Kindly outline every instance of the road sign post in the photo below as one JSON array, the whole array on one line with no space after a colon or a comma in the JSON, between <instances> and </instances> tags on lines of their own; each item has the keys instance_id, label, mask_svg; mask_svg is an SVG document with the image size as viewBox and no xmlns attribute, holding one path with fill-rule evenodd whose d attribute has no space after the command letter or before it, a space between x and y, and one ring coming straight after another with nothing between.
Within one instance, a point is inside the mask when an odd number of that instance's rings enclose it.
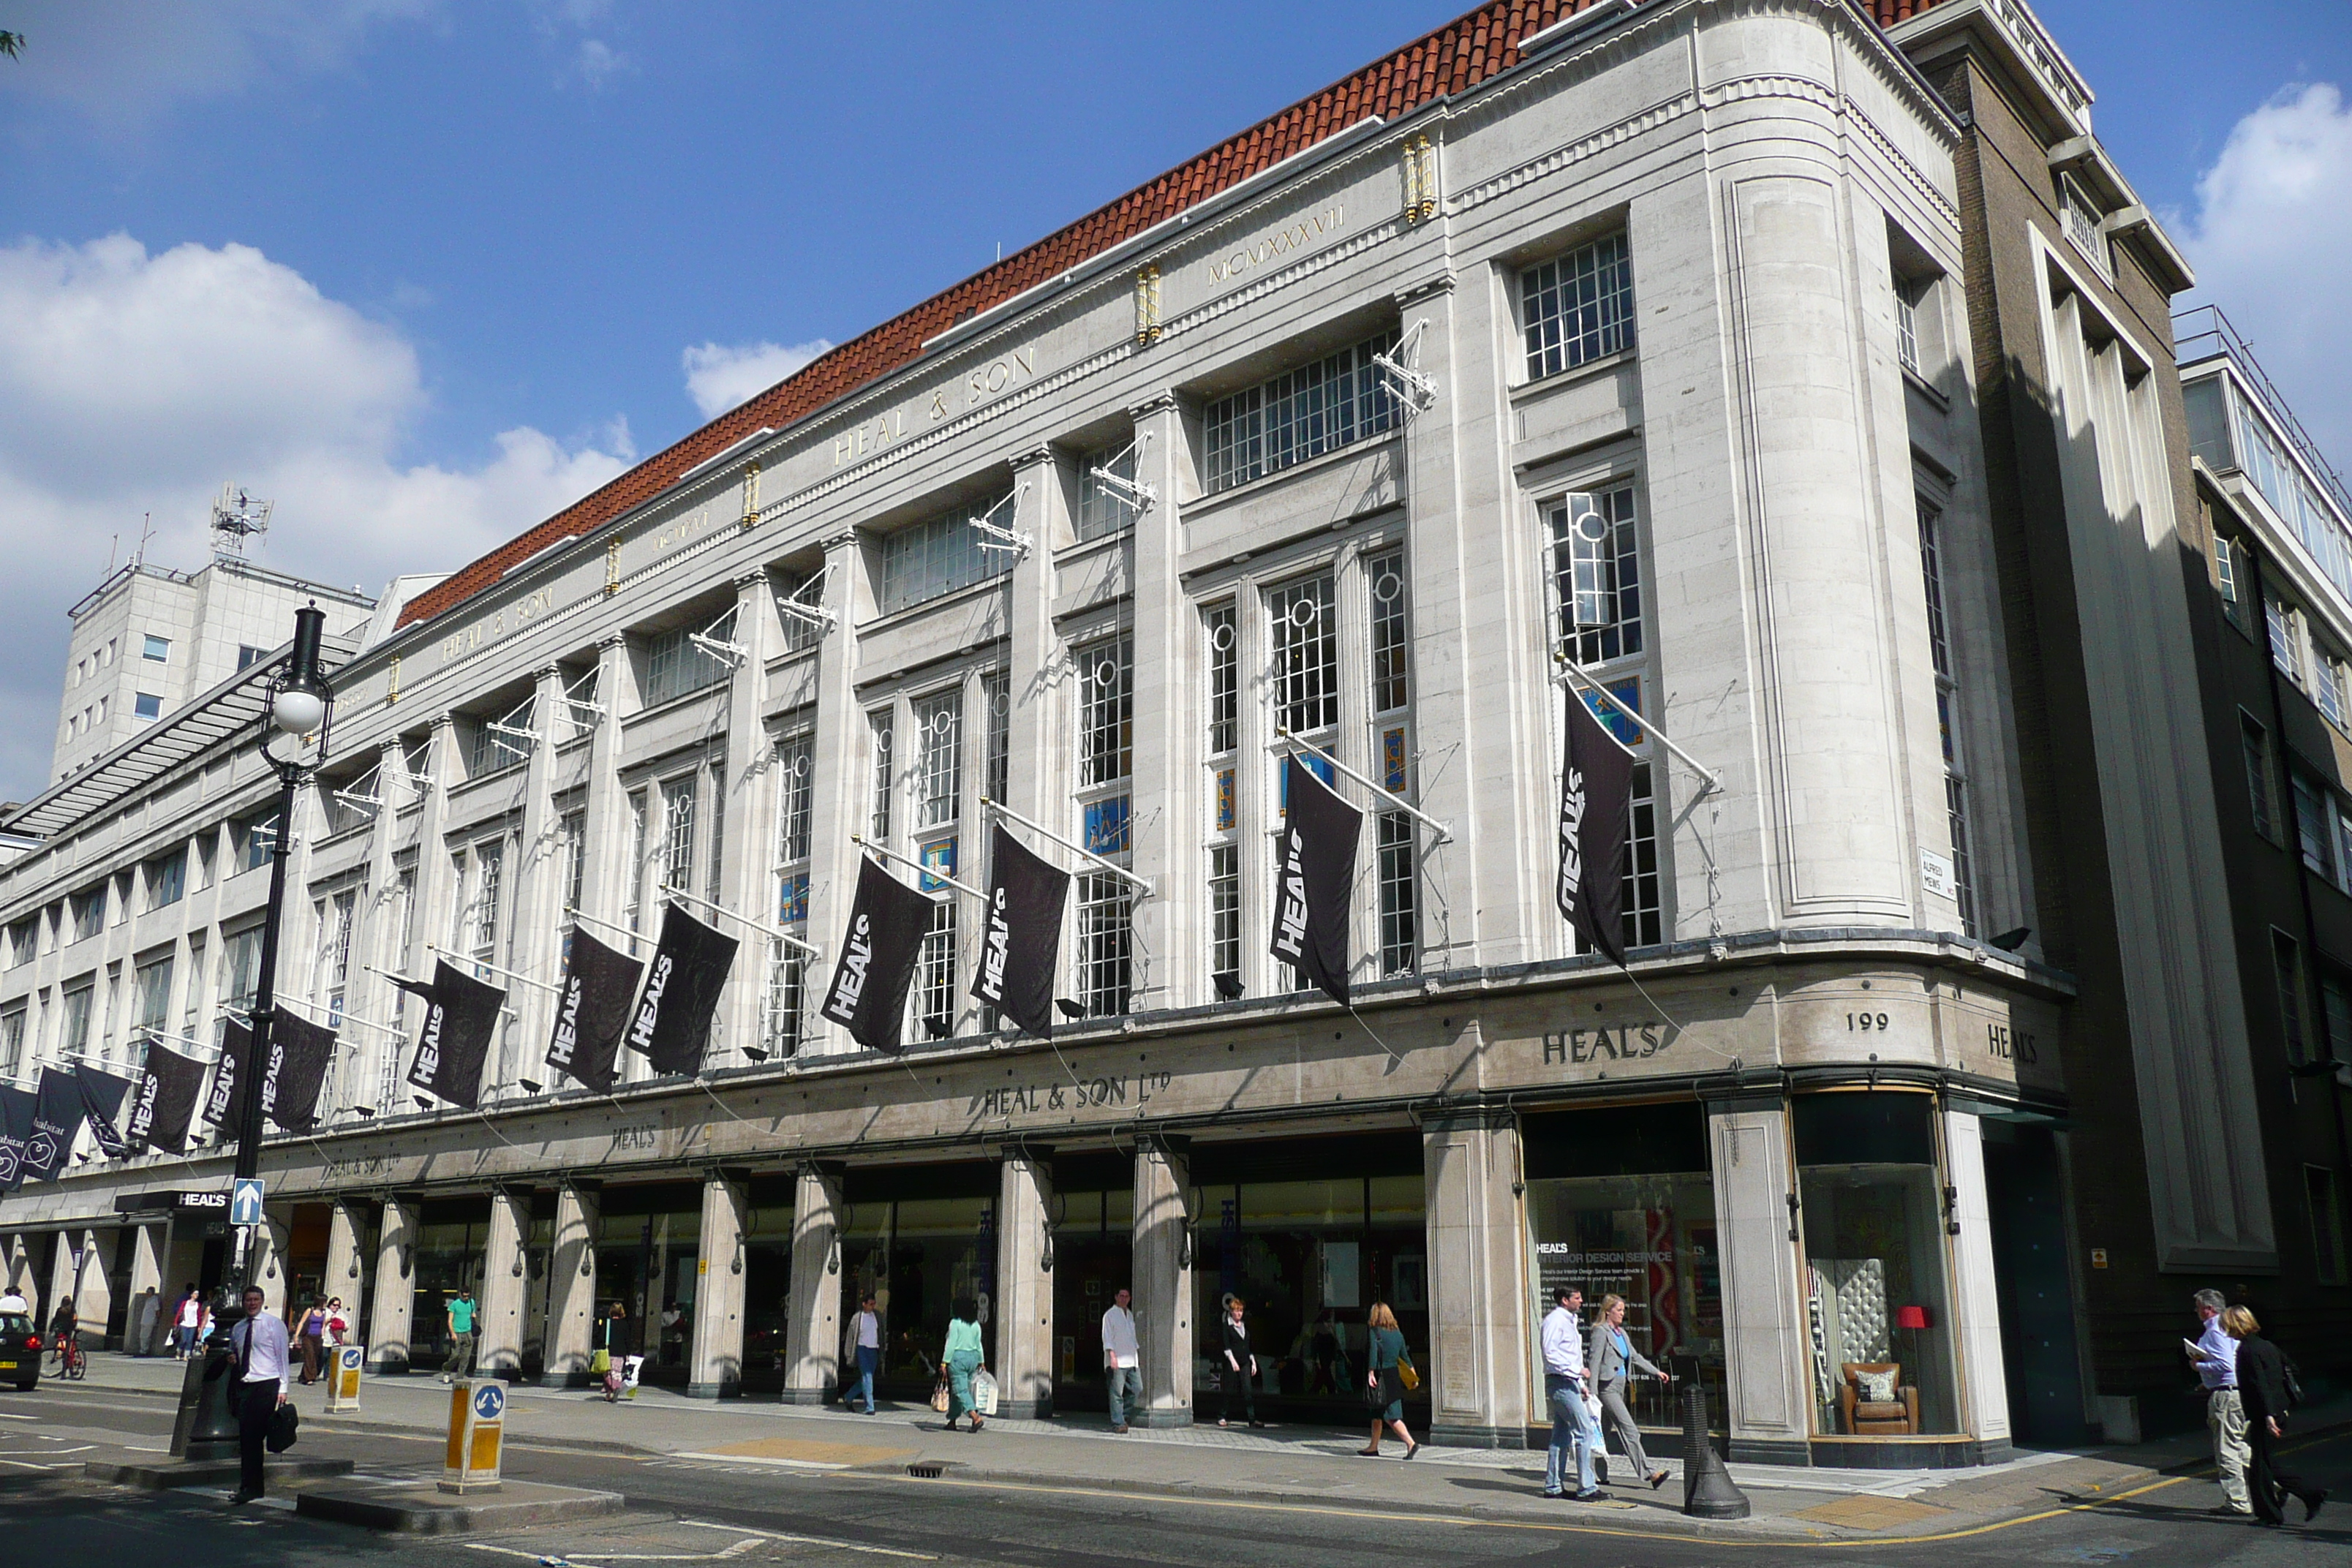
<instances>
[{"instance_id":1,"label":"road sign post","mask_svg":"<svg viewBox=\"0 0 2352 1568\"><path fill-rule=\"evenodd\" d=\"M240 1226L257 1226L264 1223L264 1184L259 1178L238 1178L235 1181L230 1204L230 1224Z\"/></svg>"},{"instance_id":2,"label":"road sign post","mask_svg":"<svg viewBox=\"0 0 2352 1568\"><path fill-rule=\"evenodd\" d=\"M333 1347L329 1373L329 1400L325 1410L331 1414L358 1413L361 1409L360 1392L365 1352L362 1345L346 1344Z\"/></svg>"},{"instance_id":3,"label":"road sign post","mask_svg":"<svg viewBox=\"0 0 2352 1568\"><path fill-rule=\"evenodd\" d=\"M461 1493L499 1489L506 1388L495 1378L457 1380L452 1387L444 1479L437 1485L442 1492Z\"/></svg>"}]
</instances>

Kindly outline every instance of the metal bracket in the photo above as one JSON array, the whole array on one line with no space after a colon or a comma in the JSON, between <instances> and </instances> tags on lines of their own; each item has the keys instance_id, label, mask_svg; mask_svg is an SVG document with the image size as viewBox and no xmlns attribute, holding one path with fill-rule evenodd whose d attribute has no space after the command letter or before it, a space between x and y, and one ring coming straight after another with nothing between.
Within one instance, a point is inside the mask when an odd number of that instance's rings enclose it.
<instances>
[{"instance_id":1,"label":"metal bracket","mask_svg":"<svg viewBox=\"0 0 2352 1568\"><path fill-rule=\"evenodd\" d=\"M1150 433L1147 431L1104 464L1096 465L1088 470L1089 476L1123 502L1139 512L1150 510L1157 502L1157 489L1147 482L1130 479L1114 472L1110 467L1133 453L1148 449Z\"/></svg>"},{"instance_id":2,"label":"metal bracket","mask_svg":"<svg viewBox=\"0 0 2352 1568\"><path fill-rule=\"evenodd\" d=\"M1397 395L1413 415L1427 412L1438 401L1439 390L1435 381L1405 362L1409 351L1417 350L1419 336L1428 324L1425 318L1417 321L1400 341L1393 355L1376 353L1372 357L1375 364L1388 375L1395 384Z\"/></svg>"}]
</instances>

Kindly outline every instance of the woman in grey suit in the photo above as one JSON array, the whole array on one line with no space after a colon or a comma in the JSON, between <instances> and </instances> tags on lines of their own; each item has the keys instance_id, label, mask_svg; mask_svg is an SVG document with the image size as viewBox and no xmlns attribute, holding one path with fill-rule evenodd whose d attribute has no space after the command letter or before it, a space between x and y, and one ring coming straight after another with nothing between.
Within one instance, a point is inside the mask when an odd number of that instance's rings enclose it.
<instances>
[{"instance_id":1,"label":"woman in grey suit","mask_svg":"<svg viewBox=\"0 0 2352 1568\"><path fill-rule=\"evenodd\" d=\"M1603 1297L1588 1344L1587 1367L1604 1414L1624 1454L1655 1490L1668 1479L1665 1469L1654 1468L1643 1447L1640 1433L1624 1398L1627 1381L1637 1373L1669 1382L1672 1376L1657 1368L1633 1348L1622 1326L1626 1305L1624 1299L1613 1293Z\"/></svg>"}]
</instances>

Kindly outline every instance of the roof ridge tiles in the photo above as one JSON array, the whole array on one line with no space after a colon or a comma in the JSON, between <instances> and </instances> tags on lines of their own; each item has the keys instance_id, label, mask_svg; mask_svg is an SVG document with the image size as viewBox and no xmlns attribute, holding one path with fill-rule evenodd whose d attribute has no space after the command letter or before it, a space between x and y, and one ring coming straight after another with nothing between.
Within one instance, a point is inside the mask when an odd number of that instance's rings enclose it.
<instances>
[{"instance_id":1,"label":"roof ridge tiles","mask_svg":"<svg viewBox=\"0 0 2352 1568\"><path fill-rule=\"evenodd\" d=\"M402 607L395 625L404 628L444 613L499 582L507 570L569 535L583 535L667 489L680 475L764 424L782 431L922 357L923 344L960 321L989 310L1376 114L1391 121L1442 98L1457 95L1517 64L1517 41L1596 4L1599 0L1490 0L1244 129L1176 167L1152 177L1022 249L835 347L792 375L659 450L546 520L462 568ZM1935 0L1859 0L1883 27L1935 4Z\"/></svg>"}]
</instances>

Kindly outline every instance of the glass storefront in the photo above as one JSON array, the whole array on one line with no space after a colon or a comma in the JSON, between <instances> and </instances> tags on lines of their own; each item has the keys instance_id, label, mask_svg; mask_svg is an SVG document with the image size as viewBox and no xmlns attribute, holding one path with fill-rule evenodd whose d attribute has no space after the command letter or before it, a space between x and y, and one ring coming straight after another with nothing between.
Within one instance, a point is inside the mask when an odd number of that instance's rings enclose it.
<instances>
[{"instance_id":1,"label":"glass storefront","mask_svg":"<svg viewBox=\"0 0 2352 1568\"><path fill-rule=\"evenodd\" d=\"M971 1301L979 1310L983 1345L994 1365L997 1169L992 1164L852 1173L847 1187L848 1212L843 1226L842 1322L846 1332L865 1292L874 1292L883 1321L883 1354L877 1391L905 1401L928 1398L942 1351L950 1312L959 1302Z\"/></svg>"},{"instance_id":2,"label":"glass storefront","mask_svg":"<svg viewBox=\"0 0 2352 1568\"><path fill-rule=\"evenodd\" d=\"M447 1306L462 1290L470 1291L478 1307L488 1220L488 1198L427 1201L420 1209L413 1258L412 1276L414 1284L409 1363L415 1370L438 1372L452 1349L447 1324Z\"/></svg>"},{"instance_id":3,"label":"glass storefront","mask_svg":"<svg viewBox=\"0 0 2352 1568\"><path fill-rule=\"evenodd\" d=\"M782 1388L787 1341L793 1222L793 1184L792 1177L755 1177L749 1188L750 1210L744 1230L743 1383L747 1391L773 1392Z\"/></svg>"},{"instance_id":4,"label":"glass storefront","mask_svg":"<svg viewBox=\"0 0 2352 1568\"><path fill-rule=\"evenodd\" d=\"M1527 1211L1535 1296L1531 1322L1551 1311L1554 1287L1573 1284L1585 1293L1583 1321L1588 1333L1604 1295L1613 1293L1627 1300L1624 1326L1632 1346L1661 1368L1706 1386L1717 1420L1726 1408L1724 1311L1715 1202L1703 1110L1686 1102L1528 1115L1523 1124ZM1645 1378L1630 1384L1628 1404L1643 1427L1678 1427L1681 1420L1665 1386Z\"/></svg>"},{"instance_id":5,"label":"glass storefront","mask_svg":"<svg viewBox=\"0 0 2352 1568\"><path fill-rule=\"evenodd\" d=\"M1425 1370L1430 1364L1424 1190L1418 1136L1301 1141L1257 1152L1205 1151L1195 1158L1193 1267L1195 1343L1195 1419L1213 1422L1224 1409L1223 1301L1241 1297L1258 1373L1253 1391L1260 1416L1354 1424L1363 1414L1361 1385L1368 1365L1368 1311L1378 1301L1394 1310L1411 1352ZM1428 1384L1407 1398L1408 1419L1426 1421ZM1297 1177L1298 1170L1347 1171L1359 1173ZM1203 1180L1230 1173L1244 1180Z\"/></svg>"},{"instance_id":6,"label":"glass storefront","mask_svg":"<svg viewBox=\"0 0 2352 1568\"><path fill-rule=\"evenodd\" d=\"M1931 1094L1855 1090L1800 1096L1790 1104L1806 1263L1804 1284L1816 1433L1824 1436L1894 1437L1955 1434L1960 1427L1952 1352L1944 1203Z\"/></svg>"},{"instance_id":7,"label":"glass storefront","mask_svg":"<svg viewBox=\"0 0 2352 1568\"><path fill-rule=\"evenodd\" d=\"M1115 1157L1106 1161L1056 1162L1054 1208L1054 1403L1056 1412L1107 1410L1100 1321L1120 1289L1132 1289L1132 1158Z\"/></svg>"},{"instance_id":8,"label":"glass storefront","mask_svg":"<svg viewBox=\"0 0 2352 1568\"><path fill-rule=\"evenodd\" d=\"M597 1319L596 1345L646 1357L640 1379L658 1385L685 1384L697 1285L701 1217L699 1184L682 1183L605 1190L596 1247ZM616 1326L611 1315L615 1303L624 1310Z\"/></svg>"}]
</instances>

